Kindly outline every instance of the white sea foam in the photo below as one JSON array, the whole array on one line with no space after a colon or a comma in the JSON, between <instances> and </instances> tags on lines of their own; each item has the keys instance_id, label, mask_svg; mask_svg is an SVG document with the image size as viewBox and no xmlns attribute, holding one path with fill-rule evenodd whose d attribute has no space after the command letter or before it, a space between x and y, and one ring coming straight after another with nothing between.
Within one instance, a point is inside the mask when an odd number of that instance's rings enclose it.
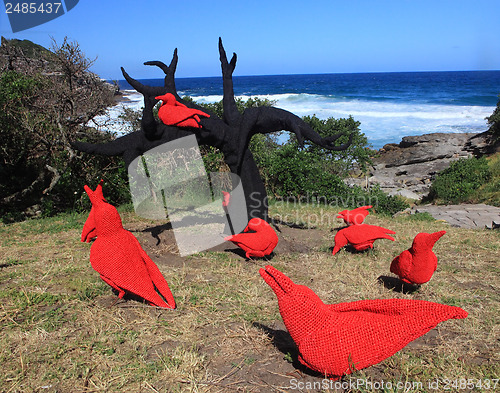
<instances>
[{"instance_id":1,"label":"white sea foam","mask_svg":"<svg viewBox=\"0 0 500 393\"><path fill-rule=\"evenodd\" d=\"M481 132L489 129L485 117L490 116L495 108L482 106L463 106L427 104L407 102L367 101L342 97L335 97L301 93L303 94L283 94L251 96L247 95L237 96L245 100L251 97L276 101L276 107L290 111L298 116L315 115L323 120L330 117L339 118L345 118L351 116L360 123L360 129L367 137L370 144L375 148L380 148L386 143L398 143L403 136L438 132L447 133L470 132ZM124 93L126 100L108 110L107 116L98 116L94 121L99 124L101 129L115 132L119 134L127 132L117 120L124 107L139 110L143 107L143 98L141 94L127 89ZM222 95L194 96L197 103L213 103L222 100Z\"/></svg>"},{"instance_id":2,"label":"white sea foam","mask_svg":"<svg viewBox=\"0 0 500 393\"><path fill-rule=\"evenodd\" d=\"M331 97L309 94L284 94L280 95L270 95L252 96L259 98L265 98L276 101L276 106L289 111L299 116L315 115L323 120L330 117L339 118L345 118L351 116L360 123L360 129L367 137L370 143L376 148L380 148L386 143L399 143L403 136L440 132L444 133L477 132L486 131L488 127L485 117L490 116L495 108L482 106L464 106L421 104L406 102L365 101L340 97Z\"/></svg>"},{"instance_id":3,"label":"white sea foam","mask_svg":"<svg viewBox=\"0 0 500 393\"><path fill-rule=\"evenodd\" d=\"M140 110L144 107L143 100L143 96L134 90L124 90L123 92L124 100L113 106L107 109L105 114L96 117L89 121L88 125L103 131L113 132L119 136L129 132L119 120L120 115L124 112L124 108L128 108L134 110Z\"/></svg>"}]
</instances>

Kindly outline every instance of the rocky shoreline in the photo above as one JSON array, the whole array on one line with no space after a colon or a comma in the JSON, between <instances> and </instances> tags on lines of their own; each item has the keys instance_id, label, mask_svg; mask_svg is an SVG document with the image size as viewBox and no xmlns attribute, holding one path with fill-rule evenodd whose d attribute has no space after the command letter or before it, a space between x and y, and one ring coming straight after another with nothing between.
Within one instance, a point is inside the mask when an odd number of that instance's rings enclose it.
<instances>
[{"instance_id":1,"label":"rocky shoreline","mask_svg":"<svg viewBox=\"0 0 500 393\"><path fill-rule=\"evenodd\" d=\"M346 180L347 184L368 187L375 184L379 184L382 190L391 195L400 195L409 199L420 200L428 194L432 181L437 173L445 169L455 160L493 153L500 150L499 144L493 145L491 141L491 135L487 132L481 133L435 133L403 137L399 144L388 144L378 151L378 155L373 160L373 165L364 176L359 172Z\"/></svg>"}]
</instances>

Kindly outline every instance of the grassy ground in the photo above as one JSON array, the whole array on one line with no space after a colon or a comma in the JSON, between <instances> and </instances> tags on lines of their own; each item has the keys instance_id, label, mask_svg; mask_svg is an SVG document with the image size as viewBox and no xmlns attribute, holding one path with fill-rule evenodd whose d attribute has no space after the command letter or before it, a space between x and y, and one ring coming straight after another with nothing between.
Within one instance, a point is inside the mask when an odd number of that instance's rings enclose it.
<instances>
[{"instance_id":1,"label":"grassy ground","mask_svg":"<svg viewBox=\"0 0 500 393\"><path fill-rule=\"evenodd\" d=\"M370 215L366 222L396 230L396 241L379 240L372 251L354 254L344 250L332 257L333 235L341 223L334 218L339 209L308 206L296 207L275 205L271 210L275 218L288 221L292 226L280 224L280 242L271 261L246 261L232 244L226 243L212 250L184 258L177 255L171 231L162 223L140 219L131 212L121 211L125 227L133 232L167 279L178 305L174 311L156 309L132 300L122 301L110 307L116 297L89 264L90 245L80 243L80 232L87 215L72 215L0 226L0 391L5 392L284 392L288 391L419 392L454 391L493 391L494 379L499 378L499 306L500 234L494 231L451 228L424 215L392 218ZM323 378L300 367L297 362L297 352L281 320L275 295L258 274L258 269L268 263L281 270L297 283L309 285L327 304L373 298L400 298L421 299L463 307L469 314L468 319L447 321L383 362L343 378L339 384L326 386ZM380 277L392 277L388 267L393 258L409 246L417 232L432 232L444 229L449 231L433 248L439 259L439 266L431 281L412 294L387 289Z\"/></svg>"}]
</instances>

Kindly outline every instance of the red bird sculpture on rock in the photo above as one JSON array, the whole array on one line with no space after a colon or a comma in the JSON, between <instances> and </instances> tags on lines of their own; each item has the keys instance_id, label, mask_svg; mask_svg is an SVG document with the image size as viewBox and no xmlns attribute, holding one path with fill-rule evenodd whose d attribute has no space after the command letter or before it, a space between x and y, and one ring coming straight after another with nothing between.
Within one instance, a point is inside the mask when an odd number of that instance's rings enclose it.
<instances>
[{"instance_id":1,"label":"red bird sculpture on rock","mask_svg":"<svg viewBox=\"0 0 500 393\"><path fill-rule=\"evenodd\" d=\"M368 209L373 207L371 204L366 206L362 206L352 210L344 210L338 213L337 218L342 218L347 225L358 225L362 224L364 220L369 213Z\"/></svg>"},{"instance_id":2,"label":"red bird sculpture on rock","mask_svg":"<svg viewBox=\"0 0 500 393\"><path fill-rule=\"evenodd\" d=\"M451 319L462 319L467 317L467 312L457 307L439 304L421 300L403 299L364 300L346 303L327 305L308 287L293 283L291 279L270 265L258 272L276 294L280 311L284 324L299 350L298 361L313 370L336 379L342 376L378 363L391 356L403 348L410 342L430 331L439 323Z\"/></svg>"},{"instance_id":3,"label":"red bird sculpture on rock","mask_svg":"<svg viewBox=\"0 0 500 393\"><path fill-rule=\"evenodd\" d=\"M271 254L278 242L278 236L272 227L265 221L259 218L252 218L242 233L226 237L225 240L232 242L244 250L248 259L252 257L264 257Z\"/></svg>"},{"instance_id":4,"label":"red bird sculpture on rock","mask_svg":"<svg viewBox=\"0 0 500 393\"><path fill-rule=\"evenodd\" d=\"M391 230L378 226L364 224L359 225L352 225L338 231L334 238L334 247L332 253L333 256L342 248L348 244L351 244L358 252L369 248L373 248L374 241L378 239L387 239L394 241L395 239L387 234L395 234L395 232Z\"/></svg>"},{"instance_id":5,"label":"red bird sculpture on rock","mask_svg":"<svg viewBox=\"0 0 500 393\"><path fill-rule=\"evenodd\" d=\"M92 245L90 252L90 261L92 266L100 275L101 279L118 291L118 298L121 299L128 292L139 296L152 305L172 309L176 307L173 296L165 279L156 265L142 248L140 244L133 234L123 228L121 218L115 207L105 202L100 184L94 192L88 186L84 187L92 203L91 218L95 225L95 233L97 238ZM88 229L92 223L87 219Z\"/></svg>"},{"instance_id":6,"label":"red bird sculpture on rock","mask_svg":"<svg viewBox=\"0 0 500 393\"><path fill-rule=\"evenodd\" d=\"M155 99L162 100L162 104L159 109L158 114L159 119L166 125L182 127L186 127L201 128L200 121L200 117L209 117L211 116L198 109L189 108L176 100L174 94L168 93L164 95L155 97Z\"/></svg>"},{"instance_id":7,"label":"red bird sculpture on rock","mask_svg":"<svg viewBox=\"0 0 500 393\"><path fill-rule=\"evenodd\" d=\"M427 233L420 233L416 235L410 248L404 251L392 261L390 268L391 272L399 276L401 280L407 283L419 285L429 281L437 268L437 257L432 250L434 245L447 231L440 231L431 234Z\"/></svg>"}]
</instances>

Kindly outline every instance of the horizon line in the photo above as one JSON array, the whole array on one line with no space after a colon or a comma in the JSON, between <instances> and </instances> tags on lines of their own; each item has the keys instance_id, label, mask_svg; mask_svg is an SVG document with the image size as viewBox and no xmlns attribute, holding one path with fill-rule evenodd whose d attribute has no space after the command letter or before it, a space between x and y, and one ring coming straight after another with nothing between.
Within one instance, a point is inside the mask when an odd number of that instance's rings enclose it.
<instances>
[{"instance_id":1,"label":"horizon line","mask_svg":"<svg viewBox=\"0 0 500 393\"><path fill-rule=\"evenodd\" d=\"M336 72L304 73L265 74L237 75L233 75L233 78L248 77L260 77L283 76L294 76L317 75L344 75L367 74L393 74L416 73L438 73L473 72L500 72L500 69L490 69L486 70L441 70L435 71L431 70L425 71L373 71L351 72ZM219 78L222 78L222 75L217 75L215 76L185 76L175 77L175 79ZM159 77L155 78L134 78L140 80L147 80L164 79L164 77ZM115 80L120 81L125 81L125 79L105 79L111 81Z\"/></svg>"}]
</instances>

